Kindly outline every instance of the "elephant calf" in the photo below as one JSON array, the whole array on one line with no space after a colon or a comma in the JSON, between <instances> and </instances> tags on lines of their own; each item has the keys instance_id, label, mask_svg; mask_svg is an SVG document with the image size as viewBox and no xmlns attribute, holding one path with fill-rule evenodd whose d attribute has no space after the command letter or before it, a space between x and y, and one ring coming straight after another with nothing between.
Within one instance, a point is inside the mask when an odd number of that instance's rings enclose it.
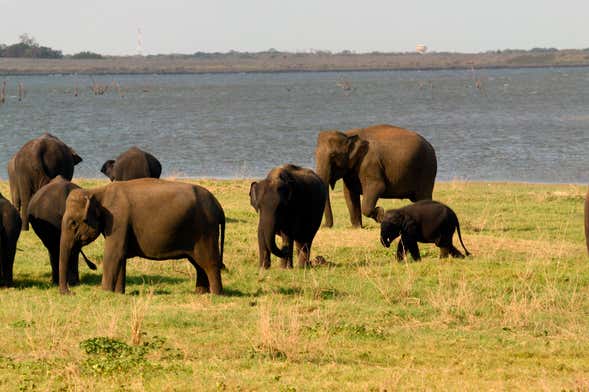
<instances>
[{"instance_id":1,"label":"elephant calf","mask_svg":"<svg viewBox=\"0 0 589 392\"><path fill-rule=\"evenodd\" d=\"M283 268L293 268L293 241L297 249L299 267L305 267L309 262L310 250L314 237L320 226L327 195L327 190L325 184L312 170L293 165L288 164L272 169L264 180L252 183L249 192L251 204L259 214L258 237L260 264L260 268L270 268L270 254L280 257ZM274 240L277 234L281 235L283 243L283 248L279 250Z\"/></svg>"},{"instance_id":2,"label":"elephant calf","mask_svg":"<svg viewBox=\"0 0 589 392\"><path fill-rule=\"evenodd\" d=\"M51 180L51 182L40 189L34 194L30 201L28 211L28 217L33 229L44 245L48 250L52 272L52 282L55 286L59 284L59 253L62 219L64 212L67 197L71 191L80 187L64 178L61 175ZM78 260L78 253L81 253L89 268L96 271L96 265L89 261L80 248L75 250L72 255L72 259L68 264L67 279L69 285L75 285L79 284Z\"/></svg>"},{"instance_id":3,"label":"elephant calf","mask_svg":"<svg viewBox=\"0 0 589 392\"><path fill-rule=\"evenodd\" d=\"M464 258L461 252L452 245L452 238L455 230L457 230L460 242L467 256L471 255L464 245L462 240L458 218L453 210L440 202L425 200L401 208L387 211L381 224L381 243L388 248L393 240L401 236L397 250L397 260L402 261L405 257L406 248L410 252L413 259L417 261L421 259L417 242L434 243L441 249L440 257L445 258L449 254L455 257Z\"/></svg>"},{"instance_id":4,"label":"elephant calf","mask_svg":"<svg viewBox=\"0 0 589 392\"><path fill-rule=\"evenodd\" d=\"M13 267L17 243L22 226L22 222L18 212L14 206L5 198L0 193L0 285L5 286L11 286L13 283Z\"/></svg>"},{"instance_id":5,"label":"elephant calf","mask_svg":"<svg viewBox=\"0 0 589 392\"><path fill-rule=\"evenodd\" d=\"M220 271L222 265L225 229L225 217L223 209L215 197L206 189L197 185L146 178L127 181L114 182L102 187L91 189L73 189L68 196L61 226L59 273L60 293L67 293L67 271L74 252L81 247L92 242L101 234L105 237L104 246L102 289L124 293L126 276L126 262L129 257L141 257L154 260L181 259L187 258L196 270L196 291L221 294L223 290Z\"/></svg>"},{"instance_id":6,"label":"elephant calf","mask_svg":"<svg viewBox=\"0 0 589 392\"><path fill-rule=\"evenodd\" d=\"M102 165L101 172L104 174L112 181L123 181L141 178L160 178L162 167L159 161L153 155L142 150L134 146L121 154L114 160L108 160Z\"/></svg>"}]
</instances>

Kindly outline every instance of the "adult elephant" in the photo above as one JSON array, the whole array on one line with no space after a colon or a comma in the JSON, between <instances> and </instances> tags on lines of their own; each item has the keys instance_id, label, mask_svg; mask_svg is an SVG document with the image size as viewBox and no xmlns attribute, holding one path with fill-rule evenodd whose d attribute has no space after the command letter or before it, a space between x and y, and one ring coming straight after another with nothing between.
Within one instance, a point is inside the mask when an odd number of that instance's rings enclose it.
<instances>
[{"instance_id":1,"label":"adult elephant","mask_svg":"<svg viewBox=\"0 0 589 392\"><path fill-rule=\"evenodd\" d=\"M258 237L260 268L270 268L270 254L280 257L283 268L293 268L293 242L296 247L298 256L298 267L304 267L308 265L312 243L316 233L320 226L324 207L327 197L327 189L323 182L312 170L293 165L288 164L272 169L264 180L252 183L250 187L250 203L259 214ZM283 248L279 249L274 241L277 234L282 236Z\"/></svg>"},{"instance_id":2,"label":"adult elephant","mask_svg":"<svg viewBox=\"0 0 589 392\"><path fill-rule=\"evenodd\" d=\"M102 173L109 177L111 181L123 181L141 178L160 178L162 167L159 161L153 155L142 150L134 146L121 154L114 160L107 160L103 165L101 169Z\"/></svg>"},{"instance_id":3,"label":"adult elephant","mask_svg":"<svg viewBox=\"0 0 589 392\"><path fill-rule=\"evenodd\" d=\"M431 144L416 132L389 125L377 125L362 129L353 129L343 132L334 130L319 132L316 150L316 171L323 181L333 189L337 180L343 179L343 190L353 227L362 227L362 214L381 222L385 210L375 206L379 198L407 198L413 201L431 199L437 170L437 163L435 151ZM333 227L333 216L328 194L325 211L325 226ZM359 195L363 195L362 204Z\"/></svg>"},{"instance_id":4,"label":"adult elephant","mask_svg":"<svg viewBox=\"0 0 589 392\"><path fill-rule=\"evenodd\" d=\"M587 250L589 254L589 190L588 190L585 201L584 215L585 219L585 233L587 249Z\"/></svg>"},{"instance_id":5,"label":"adult elephant","mask_svg":"<svg viewBox=\"0 0 589 392\"><path fill-rule=\"evenodd\" d=\"M141 257L155 260L178 259L187 258L196 269L196 291L201 292L223 293L220 270L222 265L225 224L224 211L215 197L206 189L197 185L145 178L127 181L114 182L102 187L91 189L73 189L67 199L61 227L59 274L60 293L68 293L67 277L68 265L77 249L92 242L101 234L105 237L104 247L102 289L125 293L126 259L132 257Z\"/></svg>"},{"instance_id":6,"label":"adult elephant","mask_svg":"<svg viewBox=\"0 0 589 392\"><path fill-rule=\"evenodd\" d=\"M12 199L14 205L20 212L23 230L28 230L29 226L28 215L28 205L33 194L43 186L50 182L52 178L60 175L69 180L73 178L74 166L81 162L82 158L70 147L51 134L46 133L28 142L19 149L9 162L7 168Z\"/></svg>"},{"instance_id":7,"label":"adult elephant","mask_svg":"<svg viewBox=\"0 0 589 392\"><path fill-rule=\"evenodd\" d=\"M70 192L75 189L80 189L79 186L67 180L61 176L57 176L35 193L31 199L29 204L28 213L29 220L33 229L44 245L48 250L52 272L52 282L55 286L59 284L59 254L62 218L65 210L66 199ZM79 284L78 253L81 253L88 267L93 270L97 269L95 264L89 261L80 248L72 253L72 259L68 264L67 279L69 285L75 285Z\"/></svg>"}]
</instances>

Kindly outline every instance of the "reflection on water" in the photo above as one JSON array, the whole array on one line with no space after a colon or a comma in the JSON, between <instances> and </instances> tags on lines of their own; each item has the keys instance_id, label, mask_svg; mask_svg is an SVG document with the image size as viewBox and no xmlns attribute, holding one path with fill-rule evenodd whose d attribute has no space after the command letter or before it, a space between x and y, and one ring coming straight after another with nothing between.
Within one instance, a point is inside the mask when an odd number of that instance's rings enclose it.
<instances>
[{"instance_id":1,"label":"reflection on water","mask_svg":"<svg viewBox=\"0 0 589 392\"><path fill-rule=\"evenodd\" d=\"M23 143L45 131L53 133L77 150L84 160L76 169L76 176L99 177L102 163L132 145L137 145L155 154L163 162L164 176L217 177L261 177L274 165L289 162L312 167L317 132L321 129L345 129L379 123L389 123L419 131L435 146L438 158L438 179L500 180L589 183L589 68L546 69L476 70L476 76L470 71L424 71L221 74L186 75L103 75L94 77L96 84L111 85L104 95L93 96L91 77L78 75L50 76L7 76L7 101L0 109L0 163L4 179L6 162ZM25 100L19 104L17 86L21 81L26 91Z\"/></svg>"}]
</instances>

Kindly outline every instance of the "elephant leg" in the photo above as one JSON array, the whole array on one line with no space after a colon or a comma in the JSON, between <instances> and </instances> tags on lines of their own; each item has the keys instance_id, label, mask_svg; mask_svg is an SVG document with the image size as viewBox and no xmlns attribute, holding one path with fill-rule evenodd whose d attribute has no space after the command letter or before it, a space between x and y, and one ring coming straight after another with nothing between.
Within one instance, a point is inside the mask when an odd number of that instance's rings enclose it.
<instances>
[{"instance_id":1,"label":"elephant leg","mask_svg":"<svg viewBox=\"0 0 589 392\"><path fill-rule=\"evenodd\" d=\"M121 264L125 258L124 249L124 241L120 239L114 239L108 238L105 243L105 250L103 260L103 267L102 286L103 290L111 291L115 292L118 277L120 272Z\"/></svg>"},{"instance_id":2,"label":"elephant leg","mask_svg":"<svg viewBox=\"0 0 589 392\"><path fill-rule=\"evenodd\" d=\"M206 273L203 268L199 266L199 265L194 258L189 258L190 263L193 265L196 271L196 285L195 289L196 293L201 294L208 293L210 288L209 280Z\"/></svg>"},{"instance_id":3,"label":"elephant leg","mask_svg":"<svg viewBox=\"0 0 589 392\"><path fill-rule=\"evenodd\" d=\"M465 258L465 256L452 244L450 244L449 251L451 256L455 258Z\"/></svg>"},{"instance_id":4,"label":"elephant leg","mask_svg":"<svg viewBox=\"0 0 589 392\"><path fill-rule=\"evenodd\" d=\"M416 241L411 239L407 239L405 242L405 245L409 251L412 257L415 261L419 261L422 259L421 258L418 246Z\"/></svg>"},{"instance_id":5,"label":"elephant leg","mask_svg":"<svg viewBox=\"0 0 589 392\"><path fill-rule=\"evenodd\" d=\"M310 255L311 243L309 242L300 242L296 241L295 244L297 252L298 263L298 267L300 268L304 268L310 265Z\"/></svg>"},{"instance_id":6,"label":"elephant leg","mask_svg":"<svg viewBox=\"0 0 589 392\"><path fill-rule=\"evenodd\" d=\"M384 215L384 210L380 207L376 207L376 204L381 194L384 192L385 188L383 184L377 184L366 188L363 193L362 208L362 214L368 217L373 219L378 222L382 222Z\"/></svg>"},{"instance_id":7,"label":"elephant leg","mask_svg":"<svg viewBox=\"0 0 589 392\"><path fill-rule=\"evenodd\" d=\"M287 245L288 253L286 258L280 258L281 268L293 268L293 239L288 237L286 234L281 234L282 241L282 245L283 249Z\"/></svg>"},{"instance_id":8,"label":"elephant leg","mask_svg":"<svg viewBox=\"0 0 589 392\"><path fill-rule=\"evenodd\" d=\"M52 272L52 285L59 285L59 241L53 246L48 247L48 250ZM69 282L69 276L68 279Z\"/></svg>"},{"instance_id":9,"label":"elephant leg","mask_svg":"<svg viewBox=\"0 0 589 392\"><path fill-rule=\"evenodd\" d=\"M128 260L124 259L120 262L119 270L117 275L115 288L115 292L123 294L124 292L125 294L126 282L126 265L127 261Z\"/></svg>"},{"instance_id":10,"label":"elephant leg","mask_svg":"<svg viewBox=\"0 0 589 392\"><path fill-rule=\"evenodd\" d=\"M209 287L209 291L213 294L222 294L223 289L220 270L219 266L221 262L219 250L218 238L218 234L214 233L214 235L203 238L197 243L196 250L196 254L198 255L197 262L204 271L208 279Z\"/></svg>"},{"instance_id":11,"label":"elephant leg","mask_svg":"<svg viewBox=\"0 0 589 392\"><path fill-rule=\"evenodd\" d=\"M440 248L440 258L443 259L448 258L449 254L449 251L448 247L443 246L439 246Z\"/></svg>"},{"instance_id":12,"label":"elephant leg","mask_svg":"<svg viewBox=\"0 0 589 392\"><path fill-rule=\"evenodd\" d=\"M5 275L5 279L7 286L13 286L13 270L18 238L12 240L12 242L7 250L6 255L6 259L7 265Z\"/></svg>"},{"instance_id":13,"label":"elephant leg","mask_svg":"<svg viewBox=\"0 0 589 392\"><path fill-rule=\"evenodd\" d=\"M362 227L362 212L360 198L359 194L351 191L344 182L343 186L344 196L346 203L350 216L350 220L353 227L358 228Z\"/></svg>"},{"instance_id":14,"label":"elephant leg","mask_svg":"<svg viewBox=\"0 0 589 392\"><path fill-rule=\"evenodd\" d=\"M1 273L0 280L0 286L7 286L9 285L8 278L8 268L7 257L7 253L5 249L0 249L0 275Z\"/></svg>"}]
</instances>

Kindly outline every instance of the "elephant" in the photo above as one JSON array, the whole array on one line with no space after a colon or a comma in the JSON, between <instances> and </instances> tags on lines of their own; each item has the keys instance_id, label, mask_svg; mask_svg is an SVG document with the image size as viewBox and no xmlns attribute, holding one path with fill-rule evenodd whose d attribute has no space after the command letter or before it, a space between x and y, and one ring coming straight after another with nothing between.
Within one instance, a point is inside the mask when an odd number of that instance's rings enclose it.
<instances>
[{"instance_id":1,"label":"elephant","mask_svg":"<svg viewBox=\"0 0 589 392\"><path fill-rule=\"evenodd\" d=\"M59 287L62 294L69 293L67 278L68 265L79 248L92 242L101 234L105 237L104 245L102 289L121 293L125 293L126 262L129 257L141 257L154 260L179 259L187 258L196 270L196 292L222 294L223 290L220 271L223 261L223 252L225 233L225 214L218 200L206 189L197 185L147 178L116 182L100 187L91 189L74 189L68 195L64 214L62 218L59 259Z\"/></svg>"},{"instance_id":2,"label":"elephant","mask_svg":"<svg viewBox=\"0 0 589 392\"><path fill-rule=\"evenodd\" d=\"M264 180L251 183L249 195L252 207L259 213L258 238L260 268L266 269L270 267L270 254L281 258L281 267L286 268L293 268L293 241L297 249L298 261L298 267L304 267L308 265L312 242L320 226L327 195L326 187L320 178L311 169L303 168L289 164L273 168ZM275 240L276 233L282 237L283 249L278 249Z\"/></svg>"},{"instance_id":3,"label":"elephant","mask_svg":"<svg viewBox=\"0 0 589 392\"><path fill-rule=\"evenodd\" d=\"M28 217L33 229L44 245L48 250L52 272L52 282L55 286L59 284L59 257L61 226L67 196L73 189L80 189L80 187L61 176L57 176L45 185L34 194L30 201L28 209ZM67 279L70 286L79 284L78 255L75 251L68 265ZM93 270L97 269L95 264L88 259L80 248L79 250L89 268Z\"/></svg>"},{"instance_id":4,"label":"elephant","mask_svg":"<svg viewBox=\"0 0 589 392\"><path fill-rule=\"evenodd\" d=\"M7 166L11 194L14 206L20 211L22 223L22 230L29 230L28 207L30 200L34 193L56 176L61 175L68 180L72 179L74 171L74 166L81 162L82 158L70 147L51 134L46 133L28 142L12 157Z\"/></svg>"},{"instance_id":5,"label":"elephant","mask_svg":"<svg viewBox=\"0 0 589 392\"><path fill-rule=\"evenodd\" d=\"M13 267L17 246L17 242L20 235L22 223L21 219L17 210L4 196L0 194L0 286L13 286Z\"/></svg>"},{"instance_id":6,"label":"elephant","mask_svg":"<svg viewBox=\"0 0 589 392\"><path fill-rule=\"evenodd\" d=\"M343 132L333 130L319 132L315 153L316 163L316 171L323 181L333 189L337 180L343 179L343 191L353 227L362 227L362 214L379 222L382 218L384 210L376 205L379 198L407 198L414 201L431 199L437 170L437 163L435 150L429 142L416 132L389 125L377 125L362 129L353 129ZM325 227L333 227L333 217L328 190L328 196L325 209ZM361 203L360 195L364 195Z\"/></svg>"},{"instance_id":7,"label":"elephant","mask_svg":"<svg viewBox=\"0 0 589 392\"><path fill-rule=\"evenodd\" d=\"M112 181L124 181L134 179L150 177L153 178L160 178L162 167L159 161L153 155L142 150L134 146L121 154L114 160L108 160L102 165L101 172L104 174Z\"/></svg>"},{"instance_id":8,"label":"elephant","mask_svg":"<svg viewBox=\"0 0 589 392\"><path fill-rule=\"evenodd\" d=\"M585 230L586 244L588 253L589 255L589 189L588 191L585 200L584 210L585 226Z\"/></svg>"},{"instance_id":9,"label":"elephant","mask_svg":"<svg viewBox=\"0 0 589 392\"><path fill-rule=\"evenodd\" d=\"M452 243L453 233L457 231L460 242L467 256L472 255L466 248L462 240L459 222L455 212L449 207L442 203L431 200L423 200L401 208L387 211L381 223L381 243L388 248L393 240L400 236L396 256L398 261L404 260L407 248L416 262L421 259L417 242L434 243L441 249L440 257L445 258L449 255L459 258L465 257Z\"/></svg>"}]
</instances>

